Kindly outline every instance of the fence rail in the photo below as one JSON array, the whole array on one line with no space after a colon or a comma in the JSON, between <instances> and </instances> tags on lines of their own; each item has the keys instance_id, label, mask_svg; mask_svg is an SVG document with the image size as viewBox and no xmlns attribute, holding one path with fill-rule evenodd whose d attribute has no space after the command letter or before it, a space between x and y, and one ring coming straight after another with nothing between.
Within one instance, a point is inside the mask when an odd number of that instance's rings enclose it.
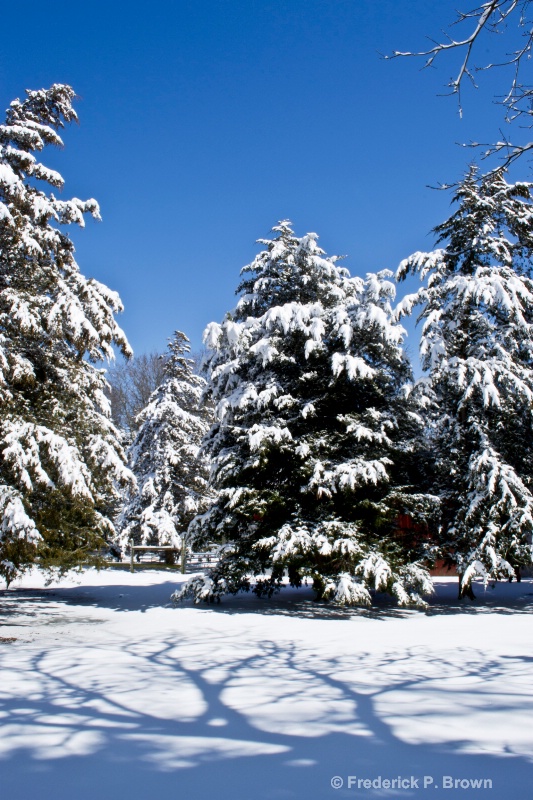
<instances>
[{"instance_id":1,"label":"fence rail","mask_svg":"<svg viewBox=\"0 0 533 800\"><path fill-rule=\"evenodd\" d=\"M163 562L168 565L175 565L179 563L182 573L194 572L214 566L218 560L218 553L213 551L199 552L190 551L185 548L178 548L170 546L142 546L134 545L130 547L130 571L134 573L136 565L159 563Z\"/></svg>"},{"instance_id":2,"label":"fence rail","mask_svg":"<svg viewBox=\"0 0 533 800\"><path fill-rule=\"evenodd\" d=\"M186 572L195 572L202 569L206 569L216 565L219 559L218 553L208 552L192 552L187 555L186 562Z\"/></svg>"}]
</instances>

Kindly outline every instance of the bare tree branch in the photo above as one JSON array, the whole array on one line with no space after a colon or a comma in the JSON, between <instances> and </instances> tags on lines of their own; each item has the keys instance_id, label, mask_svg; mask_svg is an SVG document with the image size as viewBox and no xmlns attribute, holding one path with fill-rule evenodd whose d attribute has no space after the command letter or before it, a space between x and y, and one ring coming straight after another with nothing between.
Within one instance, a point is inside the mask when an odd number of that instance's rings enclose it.
<instances>
[{"instance_id":1,"label":"bare tree branch","mask_svg":"<svg viewBox=\"0 0 533 800\"><path fill-rule=\"evenodd\" d=\"M131 437L137 429L136 417L147 404L151 394L163 381L165 356L157 353L141 354L127 362L115 364L108 372L107 379L110 386L109 395L113 420L118 427Z\"/></svg>"},{"instance_id":2,"label":"bare tree branch","mask_svg":"<svg viewBox=\"0 0 533 800\"><path fill-rule=\"evenodd\" d=\"M528 16L533 0L489 0L468 12L457 11L457 17L450 27L461 25L471 27L464 37L455 37L443 30L442 41L434 41L431 47L418 51L395 51L385 58L410 57L427 58L424 67L432 66L436 58L452 51L461 52L461 61L455 76L447 84L451 94L457 95L461 116L462 111L461 88L467 78L477 88L474 74L500 68L511 68L512 72L507 89L502 96L495 95L495 100L505 108L505 121L510 122L520 119L524 120L523 128L533 127L533 84L522 80L524 71L533 51L533 25ZM478 60L482 39L486 45L489 34L504 36L507 43L518 34L522 39L520 45L515 41L512 47L500 59L482 63ZM480 146L487 148L483 158L504 152L503 166L507 166L519 157L533 148L533 143L514 144L504 137L502 141ZM516 24L514 28L510 27L511 21Z\"/></svg>"}]
</instances>

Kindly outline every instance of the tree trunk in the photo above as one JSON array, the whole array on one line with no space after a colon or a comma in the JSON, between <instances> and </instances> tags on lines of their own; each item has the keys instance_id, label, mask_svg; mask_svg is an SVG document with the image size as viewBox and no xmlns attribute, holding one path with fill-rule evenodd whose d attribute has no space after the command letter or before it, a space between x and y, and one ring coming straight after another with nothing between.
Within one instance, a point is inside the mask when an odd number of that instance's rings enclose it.
<instances>
[{"instance_id":1,"label":"tree trunk","mask_svg":"<svg viewBox=\"0 0 533 800\"><path fill-rule=\"evenodd\" d=\"M462 584L462 578L463 577L459 576L459 586L458 599L461 600L467 597L471 600L475 600L475 596L472 587L470 583L464 587Z\"/></svg>"}]
</instances>

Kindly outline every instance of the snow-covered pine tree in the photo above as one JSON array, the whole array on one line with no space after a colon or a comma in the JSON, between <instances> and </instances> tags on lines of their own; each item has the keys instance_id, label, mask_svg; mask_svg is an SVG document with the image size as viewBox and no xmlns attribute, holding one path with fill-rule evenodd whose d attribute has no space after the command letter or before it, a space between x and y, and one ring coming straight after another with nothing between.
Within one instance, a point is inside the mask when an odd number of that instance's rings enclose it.
<instances>
[{"instance_id":1,"label":"snow-covered pine tree","mask_svg":"<svg viewBox=\"0 0 533 800\"><path fill-rule=\"evenodd\" d=\"M237 308L221 324L211 323L206 330L208 392L216 407L217 419L204 445L212 458L212 485L218 494L214 505L191 524L190 532L197 546L212 540L222 543L220 563L206 577L193 579L174 599L190 596L208 600L249 588L252 578L256 594L271 596L287 574L293 586L311 578L318 597L344 604L370 604L372 590L391 592L403 604L420 601L420 593L432 591L428 575L421 562L423 545L397 536L396 523L399 511L426 507L426 499L415 495L409 483L408 464L419 423L407 390L412 375L401 345L404 329L391 322L390 302L395 293L388 272L355 279L317 246L315 233L296 238L287 220L274 227L275 239L258 241L266 247L244 271Z\"/></svg>"},{"instance_id":2,"label":"snow-covered pine tree","mask_svg":"<svg viewBox=\"0 0 533 800\"><path fill-rule=\"evenodd\" d=\"M476 576L488 580L512 577L520 566L532 564L533 460L533 282L531 278L531 258L533 254L533 208L530 183L507 184L502 170L480 178L476 169L472 167L454 195L459 207L447 221L435 229L442 247L429 253L416 253L401 263L397 274L400 281L409 273L418 273L427 284L401 302L400 312L409 314L414 305L421 306L420 319L424 320L421 342L422 365L428 372L436 404L434 414L434 443L443 513L440 545L443 556L457 567L460 578L460 595L473 597L471 582Z\"/></svg>"},{"instance_id":3,"label":"snow-covered pine tree","mask_svg":"<svg viewBox=\"0 0 533 800\"><path fill-rule=\"evenodd\" d=\"M199 452L201 441L208 431L212 418L209 406L203 404L201 400L206 380L194 373L194 361L186 356L190 352L189 341L183 332L177 331L169 342L168 354L164 360L164 377L159 387L153 392L147 405L140 413L137 420L140 426L133 443L128 452L130 466L137 479L138 491L126 504L118 519L120 545L126 549L132 539L136 544L181 546L182 536L194 516L206 509L210 498L207 489L209 467L207 458Z\"/></svg>"},{"instance_id":4,"label":"snow-covered pine tree","mask_svg":"<svg viewBox=\"0 0 533 800\"><path fill-rule=\"evenodd\" d=\"M84 213L100 219L97 201L61 200L39 188L45 184L61 189L62 177L39 162L34 154L48 145L62 145L58 130L77 118L72 105L74 93L70 87L56 84L47 90L29 91L25 101L15 100L8 109L6 123L0 126L0 575L8 582L39 554L41 564L67 567L81 562L113 529L109 516L118 497L118 487L131 482L104 393L105 373L90 363L113 357L113 343L129 356L129 345L113 314L123 309L118 295L101 284L80 274L72 242L59 226L74 223L84 226Z\"/></svg>"}]
</instances>

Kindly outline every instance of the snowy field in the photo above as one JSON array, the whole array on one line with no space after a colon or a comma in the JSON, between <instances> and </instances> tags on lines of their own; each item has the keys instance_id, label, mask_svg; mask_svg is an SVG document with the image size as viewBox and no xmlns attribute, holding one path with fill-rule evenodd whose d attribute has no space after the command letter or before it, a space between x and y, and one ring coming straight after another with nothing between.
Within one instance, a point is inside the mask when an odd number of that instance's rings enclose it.
<instances>
[{"instance_id":1,"label":"snowy field","mask_svg":"<svg viewBox=\"0 0 533 800\"><path fill-rule=\"evenodd\" d=\"M429 611L404 611L385 605L377 610L346 610L314 604L308 591L287 591L270 603L248 596L230 599L219 606L169 606L169 597L182 577L166 571L90 571L47 588L35 572L0 596L2 625L0 646L1 694L0 761L2 797L8 800L174 800L211 800L359 798L529 798L533 790L533 637L531 633L533 583L501 584L494 590L477 587L478 604L457 604L455 579L437 579L437 594Z\"/></svg>"}]
</instances>

